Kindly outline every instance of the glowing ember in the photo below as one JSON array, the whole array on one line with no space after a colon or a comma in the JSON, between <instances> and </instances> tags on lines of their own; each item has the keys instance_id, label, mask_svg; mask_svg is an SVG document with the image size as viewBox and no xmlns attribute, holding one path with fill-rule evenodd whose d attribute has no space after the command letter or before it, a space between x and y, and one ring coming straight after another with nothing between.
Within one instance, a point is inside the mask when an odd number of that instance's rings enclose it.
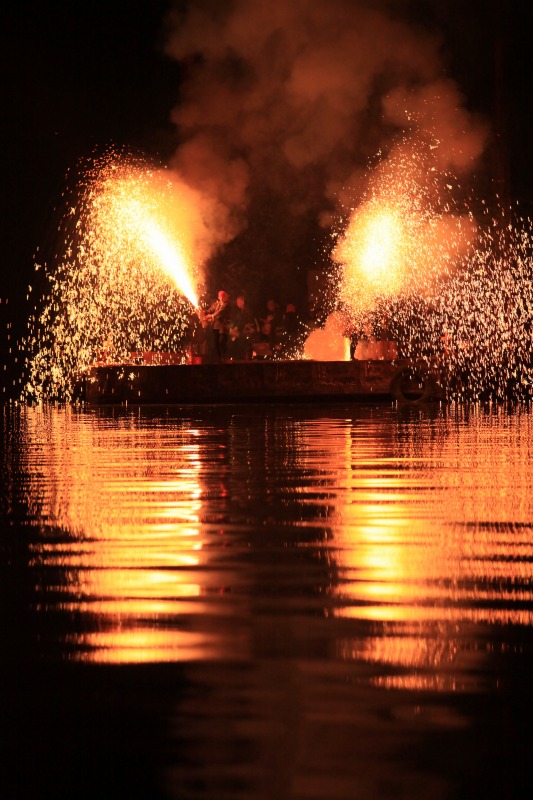
<instances>
[{"instance_id":1,"label":"glowing ember","mask_svg":"<svg viewBox=\"0 0 533 800\"><path fill-rule=\"evenodd\" d=\"M43 309L30 320L30 331L24 346L27 362L27 383L24 396L33 399L71 399L76 375L81 368L99 360L126 361L132 352L159 351L183 353L188 323L198 304L195 282L201 278L193 265L194 239L194 209L189 208L178 190L163 170L157 170L138 159L111 154L94 163L77 185L74 197L63 218L60 230L64 235L60 257L46 273L49 289Z\"/></svg>"}]
</instances>

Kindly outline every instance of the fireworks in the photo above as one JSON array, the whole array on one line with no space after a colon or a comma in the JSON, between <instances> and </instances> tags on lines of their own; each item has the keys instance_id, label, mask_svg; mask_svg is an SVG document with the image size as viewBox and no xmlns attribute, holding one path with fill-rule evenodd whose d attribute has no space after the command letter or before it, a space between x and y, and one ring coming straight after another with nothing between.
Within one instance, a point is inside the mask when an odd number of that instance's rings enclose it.
<instances>
[{"instance_id":1,"label":"fireworks","mask_svg":"<svg viewBox=\"0 0 533 800\"><path fill-rule=\"evenodd\" d=\"M458 187L432 167L428 152L409 153L402 151L401 156L385 162L378 170L367 198L352 213L333 250L333 258L339 265L338 290L339 302L353 331L397 340L402 356L437 363L444 369L450 398L475 400L506 397L529 398L533 393L533 343L531 325L533 309L533 239L530 220L511 217L510 212L500 208L494 218L487 209L476 221L468 209L460 208L453 199Z\"/></svg>"},{"instance_id":2,"label":"fireworks","mask_svg":"<svg viewBox=\"0 0 533 800\"><path fill-rule=\"evenodd\" d=\"M484 231L480 234L476 251L460 271L440 287L433 300L434 318L439 321L443 337L439 349L450 371L451 391L458 397L481 399L489 396L496 399L512 396L516 399L530 399L533 393L533 332L531 326L533 310L533 239L530 219L517 218L502 226L491 220ZM436 344L435 333L432 344Z\"/></svg>"},{"instance_id":3,"label":"fireworks","mask_svg":"<svg viewBox=\"0 0 533 800\"><path fill-rule=\"evenodd\" d=\"M418 150L402 147L381 164L374 173L368 195L350 214L347 226L338 237L331 257L340 266L339 283L339 296L342 303L361 313L372 308L382 299L410 295L425 296L430 293L435 280L454 269L461 257L468 253L475 235L475 225L472 215L465 211L452 213L449 195L453 187L450 176L440 174L432 165L431 151Z\"/></svg>"},{"instance_id":4,"label":"fireworks","mask_svg":"<svg viewBox=\"0 0 533 800\"><path fill-rule=\"evenodd\" d=\"M459 189L453 179L436 168L429 148L414 151L405 144L375 168L368 193L350 213L332 248L334 315L321 333L320 350L327 355L313 355L307 344L302 357L347 359L347 335L395 340L400 357L435 363L444 372L450 398L476 400L487 398L531 398L533 391L533 234L530 220L511 216L507 209L475 216L466 204L458 205ZM112 154L94 162L77 185L59 228L64 237L59 259L46 274L49 290L40 311L31 317L28 337L23 343L27 370L24 398L71 400L79 371L96 361L127 362L133 352L154 351L176 353L184 360L190 321L199 306L195 287L200 277L194 265L194 252L199 252L195 232L195 204L170 180L167 171L153 168L141 160Z\"/></svg>"},{"instance_id":5,"label":"fireworks","mask_svg":"<svg viewBox=\"0 0 533 800\"><path fill-rule=\"evenodd\" d=\"M200 277L193 264L194 238L191 225L194 215L165 171L156 169L133 157L108 154L91 165L75 188L73 201L69 203L59 228L64 238L58 260L46 273L49 289L40 312L33 318L24 348L27 360L26 398L71 400L76 375L86 366L100 359L126 360L132 351L161 351L182 352L188 321L198 304L195 285Z\"/></svg>"}]
</instances>

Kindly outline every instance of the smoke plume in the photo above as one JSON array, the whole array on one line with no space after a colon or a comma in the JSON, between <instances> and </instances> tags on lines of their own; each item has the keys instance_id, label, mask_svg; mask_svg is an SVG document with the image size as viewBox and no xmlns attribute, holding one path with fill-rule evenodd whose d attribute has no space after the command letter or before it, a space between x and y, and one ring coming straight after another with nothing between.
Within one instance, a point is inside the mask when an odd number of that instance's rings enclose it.
<instances>
[{"instance_id":1,"label":"smoke plume","mask_svg":"<svg viewBox=\"0 0 533 800\"><path fill-rule=\"evenodd\" d=\"M379 151L385 159L400 138L408 136L413 148L430 147L438 169L463 174L471 169L482 152L486 136L485 126L466 110L459 88L444 73L438 38L392 13L404 4L357 0L197 0L175 3L167 19L166 54L182 64L183 76L179 99L171 115L180 141L169 165L201 200L205 231L204 245L212 253L248 229L268 231L262 243L259 236L256 252L248 255L260 265L261 259L298 257L296 251L305 229L319 221L326 229L344 203L361 197L367 178L367 164Z\"/></svg>"}]
</instances>

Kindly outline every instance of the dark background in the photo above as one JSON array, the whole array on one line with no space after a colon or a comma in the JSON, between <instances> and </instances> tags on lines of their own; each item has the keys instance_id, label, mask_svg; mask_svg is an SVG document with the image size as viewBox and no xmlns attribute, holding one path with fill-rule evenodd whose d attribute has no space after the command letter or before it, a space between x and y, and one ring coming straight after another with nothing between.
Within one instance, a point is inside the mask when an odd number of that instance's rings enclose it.
<instances>
[{"instance_id":1,"label":"dark background","mask_svg":"<svg viewBox=\"0 0 533 800\"><path fill-rule=\"evenodd\" d=\"M68 173L79 160L108 145L137 148L165 162L176 146L176 132L168 118L179 96L180 65L164 57L161 50L162 22L169 3L165 0L70 3L57 1L49 3L25 2L9 5L3 9L3 66L2 219L0 308L2 327L2 348L6 348L4 332L9 327L11 347L15 328L21 324L28 284L33 281L37 249L37 260L51 257L57 226L56 207L61 204ZM531 12L526 12L526 2L492 0L390 0L393 11L441 35L447 71L463 91L467 108L485 116L497 133L490 163L492 178L504 197L520 203L526 214L530 210L533 169L529 146L533 138L533 74L530 51ZM316 242L310 236L308 260L312 263ZM233 242L228 259L233 258L241 243Z\"/></svg>"}]
</instances>

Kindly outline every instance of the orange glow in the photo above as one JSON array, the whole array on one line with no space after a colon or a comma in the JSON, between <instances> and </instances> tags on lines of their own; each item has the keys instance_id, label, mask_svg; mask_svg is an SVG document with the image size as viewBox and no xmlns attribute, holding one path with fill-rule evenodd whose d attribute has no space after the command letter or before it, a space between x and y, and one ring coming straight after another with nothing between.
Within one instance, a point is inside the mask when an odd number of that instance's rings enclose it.
<instances>
[{"instance_id":1,"label":"orange glow","mask_svg":"<svg viewBox=\"0 0 533 800\"><path fill-rule=\"evenodd\" d=\"M406 232L399 210L386 206L374 208L371 203L359 209L354 217L346 235L335 251L335 259L346 265L345 279L348 284L345 291L352 295L355 283L364 295L387 294L394 294L400 291L406 281Z\"/></svg>"},{"instance_id":2,"label":"orange glow","mask_svg":"<svg viewBox=\"0 0 533 800\"><path fill-rule=\"evenodd\" d=\"M350 356L349 341L345 335L345 322L344 318L337 314L331 314L327 320L323 329L318 329L310 333L304 345L303 357L307 359L322 361L348 361Z\"/></svg>"},{"instance_id":3,"label":"orange glow","mask_svg":"<svg viewBox=\"0 0 533 800\"><path fill-rule=\"evenodd\" d=\"M381 411L359 418L336 416L269 420L265 428L264 467L268 490L278 486L283 504L293 508L285 546L305 550L320 575L307 600L323 605L324 616L344 621L332 626L337 658L373 663L373 671L399 667L403 672L382 685L439 689L450 685L455 670L464 675L484 657L483 651L469 652L462 645L470 626L532 625L531 588L533 581L531 454L524 443L532 440L533 415L519 413L496 424L484 411L467 410L467 424L451 412L429 419L422 415L411 423ZM250 616L254 614L254 568L248 556L255 540L248 527L244 545L228 552L236 502L256 504L254 491L246 484L257 452L252 449L245 467L238 423L214 441L212 431L203 440L196 429L175 419L158 424L134 417L114 418L48 407L24 409L27 462L20 465L29 477L27 502L29 519L43 520L43 536L34 537L29 568L49 581L40 595L62 611L85 619L78 634L70 633L71 658L102 661L162 661L245 658L253 647L249 637ZM282 488L274 477L281 462L287 479ZM213 479L213 453L218 465Z\"/></svg>"},{"instance_id":4,"label":"orange glow","mask_svg":"<svg viewBox=\"0 0 533 800\"><path fill-rule=\"evenodd\" d=\"M136 252L139 264L144 269L150 266L161 269L173 280L177 288L191 303L194 307L198 307L198 298L193 283L195 272L193 267L191 234L187 209L177 191L163 172L149 172L131 171L123 175L111 175L104 180L94 200L94 216L100 240L97 246L107 248L109 252L122 252L129 248L128 262Z\"/></svg>"},{"instance_id":5,"label":"orange glow","mask_svg":"<svg viewBox=\"0 0 533 800\"><path fill-rule=\"evenodd\" d=\"M198 308L197 290L202 279L197 262L200 253L206 254L205 246L200 243L203 229L199 201L186 187L173 181L165 170L153 168L142 161L112 154L91 165L67 207L59 230L66 238L58 247L57 262L46 270L50 288L38 317L30 317L27 341L23 343L28 366L24 396L36 400L71 400L76 377L86 366L99 361L127 362L131 352L173 353L176 363L184 363L187 331L191 316Z\"/></svg>"},{"instance_id":6,"label":"orange glow","mask_svg":"<svg viewBox=\"0 0 533 800\"><path fill-rule=\"evenodd\" d=\"M73 647L74 659L102 662L161 662L231 657L237 652L236 636L213 632L213 627L191 631L176 622L185 617L197 619L220 615L220 583L226 576L211 569L208 532L199 525L203 491L195 430L137 429L133 420L102 432L96 417L77 417L70 408L58 413L36 408L27 412L28 440L39 444L47 454L41 466L47 489L38 499L28 497L30 509L36 501L40 512L70 534L68 542L49 540L33 548L29 566L38 570L43 565L54 568L67 579L54 587L60 596L58 609L84 615L88 621L81 632L64 643Z\"/></svg>"},{"instance_id":7,"label":"orange glow","mask_svg":"<svg viewBox=\"0 0 533 800\"><path fill-rule=\"evenodd\" d=\"M373 172L367 197L350 212L346 226L340 234L332 253L333 261L340 265L339 292L341 302L357 314L371 310L379 300L401 295L426 296L431 292L436 279L456 267L471 250L475 237L476 227L470 215L451 211L453 206L448 196L453 187L446 184L446 176L436 168L429 152L413 153L410 148L399 147Z\"/></svg>"},{"instance_id":8,"label":"orange glow","mask_svg":"<svg viewBox=\"0 0 533 800\"><path fill-rule=\"evenodd\" d=\"M97 663L140 663L192 661L209 657L215 657L219 650L219 643L216 636L184 631L177 635L175 631L169 630L138 629L133 631L123 630L116 630L112 632L99 632L95 634L83 634L76 639L76 645L87 649L82 660Z\"/></svg>"},{"instance_id":9,"label":"orange glow","mask_svg":"<svg viewBox=\"0 0 533 800\"><path fill-rule=\"evenodd\" d=\"M529 440L529 418L515 418L500 442L481 416L469 419L469 429L443 425L442 437L437 424L427 439L421 429L418 437L401 442L380 442L362 428L345 428L344 444L337 430L336 445L320 463L321 474L331 476L336 487L334 509L327 519L333 535L326 548L334 579L331 583L334 616L358 623L376 623L376 635L339 638L337 651L340 658L366 661L378 668L401 668L401 674L373 677L373 682L386 688L455 691L471 687L455 681L456 673L469 674L473 659L481 660L484 653L468 654L461 645L461 626L490 625L533 625L530 587L532 580L530 525L531 503L508 487L527 484L529 457L520 443ZM297 447L301 468L307 473L313 465L313 431L311 427ZM515 521L512 531L498 525L499 519ZM454 468L460 458L462 466L460 473ZM464 462L464 454L468 452L468 467Z\"/></svg>"}]
</instances>

